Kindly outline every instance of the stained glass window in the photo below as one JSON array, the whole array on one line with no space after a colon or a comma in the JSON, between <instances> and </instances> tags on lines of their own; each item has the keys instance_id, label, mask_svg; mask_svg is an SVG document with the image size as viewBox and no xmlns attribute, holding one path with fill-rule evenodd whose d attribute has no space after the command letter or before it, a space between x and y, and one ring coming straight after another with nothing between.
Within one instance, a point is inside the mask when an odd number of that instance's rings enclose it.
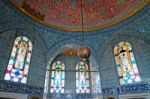
<instances>
[{"instance_id":1,"label":"stained glass window","mask_svg":"<svg viewBox=\"0 0 150 99\"><path fill-rule=\"evenodd\" d=\"M65 71L64 73L65 67L64 63L63 63L59 61L56 62L52 64L52 69L53 71L51 73L51 81L50 92L53 93L64 93L64 84L65 80L64 82L65 76Z\"/></svg>"},{"instance_id":2,"label":"stained glass window","mask_svg":"<svg viewBox=\"0 0 150 99\"><path fill-rule=\"evenodd\" d=\"M78 63L76 66L76 70L79 72L76 72L76 93L89 93L90 92L89 85L89 80L88 65L86 63L82 62Z\"/></svg>"},{"instance_id":3,"label":"stained glass window","mask_svg":"<svg viewBox=\"0 0 150 99\"><path fill-rule=\"evenodd\" d=\"M24 83L28 82L27 81L28 72L30 64L30 62L32 51L32 43L27 37L23 36L20 36L16 38L14 42L14 43L10 57L6 72L4 79L7 80L15 82Z\"/></svg>"},{"instance_id":4,"label":"stained glass window","mask_svg":"<svg viewBox=\"0 0 150 99\"><path fill-rule=\"evenodd\" d=\"M114 51L116 63L118 74L119 80L120 82L120 86L121 85L129 84L141 81L138 70L135 58L134 57L134 56L131 44L127 42L120 42L114 49Z\"/></svg>"}]
</instances>

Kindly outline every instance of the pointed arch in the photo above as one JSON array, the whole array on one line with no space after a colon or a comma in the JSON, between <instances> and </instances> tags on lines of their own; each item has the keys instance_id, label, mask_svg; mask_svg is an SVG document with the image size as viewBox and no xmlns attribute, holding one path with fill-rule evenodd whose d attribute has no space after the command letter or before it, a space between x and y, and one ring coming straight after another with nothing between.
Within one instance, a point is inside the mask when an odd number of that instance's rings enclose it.
<instances>
[{"instance_id":1,"label":"pointed arch","mask_svg":"<svg viewBox=\"0 0 150 99\"><path fill-rule=\"evenodd\" d=\"M27 37L23 36L19 36L18 38L17 36L14 42L11 54L9 60L7 68L4 79L5 80L21 83L26 83L27 81L28 71L30 66L30 62L32 53L32 43Z\"/></svg>"},{"instance_id":2,"label":"pointed arch","mask_svg":"<svg viewBox=\"0 0 150 99\"><path fill-rule=\"evenodd\" d=\"M51 71L51 79L50 92L53 93L64 93L65 81L65 71L64 73L65 69L65 64L60 61L56 61L58 62L54 62L52 65L52 70L54 71Z\"/></svg>"},{"instance_id":3,"label":"pointed arch","mask_svg":"<svg viewBox=\"0 0 150 99\"><path fill-rule=\"evenodd\" d=\"M76 93L89 93L90 92L89 83L89 73L85 71L88 71L88 65L86 63L82 62L81 62L77 64L76 67L76 72L77 70L76 75Z\"/></svg>"},{"instance_id":4,"label":"pointed arch","mask_svg":"<svg viewBox=\"0 0 150 99\"><path fill-rule=\"evenodd\" d=\"M133 52L131 44L127 42L120 42L119 44L115 46L114 51L114 52L116 63L118 74L118 76L120 84L121 85L129 84L134 83L141 81L141 80L137 66L135 58Z\"/></svg>"}]
</instances>

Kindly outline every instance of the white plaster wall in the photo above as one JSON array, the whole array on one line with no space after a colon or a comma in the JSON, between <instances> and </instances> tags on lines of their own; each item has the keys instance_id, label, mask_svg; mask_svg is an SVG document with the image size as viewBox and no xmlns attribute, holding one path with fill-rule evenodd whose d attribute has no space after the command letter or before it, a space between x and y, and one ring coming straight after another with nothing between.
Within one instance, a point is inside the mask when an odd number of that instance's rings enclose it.
<instances>
[{"instance_id":1,"label":"white plaster wall","mask_svg":"<svg viewBox=\"0 0 150 99\"><path fill-rule=\"evenodd\" d=\"M7 98L20 99L27 99L27 96L29 95L25 94L21 94L15 93L4 92L0 92L0 97L3 98Z\"/></svg>"}]
</instances>

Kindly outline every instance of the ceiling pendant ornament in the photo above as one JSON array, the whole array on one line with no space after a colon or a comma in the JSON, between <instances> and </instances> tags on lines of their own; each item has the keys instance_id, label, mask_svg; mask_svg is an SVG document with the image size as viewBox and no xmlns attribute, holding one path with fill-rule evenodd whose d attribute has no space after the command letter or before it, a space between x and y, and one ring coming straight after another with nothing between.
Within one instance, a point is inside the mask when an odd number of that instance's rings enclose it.
<instances>
[{"instance_id":1,"label":"ceiling pendant ornament","mask_svg":"<svg viewBox=\"0 0 150 99\"><path fill-rule=\"evenodd\" d=\"M79 49L78 49L77 53L80 58L84 60L86 60L90 57L91 53L91 52L90 48L83 46Z\"/></svg>"}]
</instances>

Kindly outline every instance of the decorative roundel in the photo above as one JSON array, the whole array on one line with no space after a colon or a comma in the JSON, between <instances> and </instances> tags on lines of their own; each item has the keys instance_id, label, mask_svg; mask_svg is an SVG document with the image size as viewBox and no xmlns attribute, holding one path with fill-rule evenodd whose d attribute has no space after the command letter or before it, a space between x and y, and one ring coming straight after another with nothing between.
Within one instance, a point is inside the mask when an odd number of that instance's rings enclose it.
<instances>
[{"instance_id":1,"label":"decorative roundel","mask_svg":"<svg viewBox=\"0 0 150 99\"><path fill-rule=\"evenodd\" d=\"M24 54L21 54L17 55L17 60L19 63L23 63L24 61L25 55Z\"/></svg>"},{"instance_id":2,"label":"decorative roundel","mask_svg":"<svg viewBox=\"0 0 150 99\"><path fill-rule=\"evenodd\" d=\"M19 76L20 74L19 70L18 72L17 70L15 73L16 76Z\"/></svg>"},{"instance_id":3,"label":"decorative roundel","mask_svg":"<svg viewBox=\"0 0 150 99\"><path fill-rule=\"evenodd\" d=\"M27 48L27 44L25 42L21 42L20 47L22 49L26 49Z\"/></svg>"},{"instance_id":4,"label":"decorative roundel","mask_svg":"<svg viewBox=\"0 0 150 99\"><path fill-rule=\"evenodd\" d=\"M129 63L128 58L124 57L122 60L123 65L127 66Z\"/></svg>"}]
</instances>

